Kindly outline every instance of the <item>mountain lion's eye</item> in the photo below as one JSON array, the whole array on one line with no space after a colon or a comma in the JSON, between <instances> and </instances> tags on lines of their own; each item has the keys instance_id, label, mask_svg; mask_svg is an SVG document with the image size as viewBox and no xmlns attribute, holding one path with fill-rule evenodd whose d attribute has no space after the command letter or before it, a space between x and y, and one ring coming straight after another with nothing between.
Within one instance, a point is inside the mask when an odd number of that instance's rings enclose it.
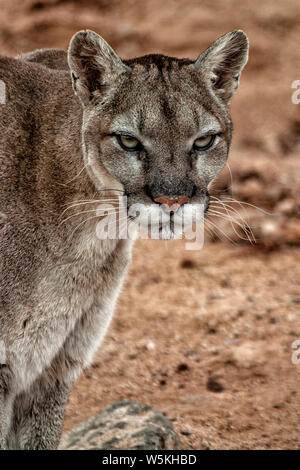
<instances>
[{"instance_id":1,"label":"mountain lion's eye","mask_svg":"<svg viewBox=\"0 0 300 470\"><path fill-rule=\"evenodd\" d=\"M124 150L129 151L135 151L141 149L141 147L142 147L140 143L136 138L124 135L117 135L117 139L119 144Z\"/></svg>"},{"instance_id":2,"label":"mountain lion's eye","mask_svg":"<svg viewBox=\"0 0 300 470\"><path fill-rule=\"evenodd\" d=\"M207 135L209 136L201 137L195 140L194 144L194 148L197 150L203 151L206 150L212 146L215 140L216 136L217 135Z\"/></svg>"}]
</instances>

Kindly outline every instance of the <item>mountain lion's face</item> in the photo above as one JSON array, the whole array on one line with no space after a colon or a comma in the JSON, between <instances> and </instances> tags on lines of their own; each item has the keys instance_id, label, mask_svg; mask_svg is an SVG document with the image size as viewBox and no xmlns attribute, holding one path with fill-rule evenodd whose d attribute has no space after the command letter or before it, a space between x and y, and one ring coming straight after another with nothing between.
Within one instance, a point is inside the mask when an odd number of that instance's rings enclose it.
<instances>
[{"instance_id":1,"label":"mountain lion's face","mask_svg":"<svg viewBox=\"0 0 300 470\"><path fill-rule=\"evenodd\" d=\"M76 33L71 42L69 52L69 63L72 73L74 90L84 106L83 137L86 167L97 188L101 190L116 188L125 192L129 209L135 203L143 204L148 215L161 209L162 204L167 214L170 207L175 208L173 217L179 217L181 211L193 211L194 204L202 204L203 210L207 209L209 202L208 185L217 175L225 164L230 144L232 127L229 112L229 102L238 85L240 73L247 60L248 43L245 34L240 31L229 33L218 40L194 62L186 59L181 60L160 55L150 55L126 61L122 61L104 40L94 33L88 31Z\"/></svg>"}]
</instances>

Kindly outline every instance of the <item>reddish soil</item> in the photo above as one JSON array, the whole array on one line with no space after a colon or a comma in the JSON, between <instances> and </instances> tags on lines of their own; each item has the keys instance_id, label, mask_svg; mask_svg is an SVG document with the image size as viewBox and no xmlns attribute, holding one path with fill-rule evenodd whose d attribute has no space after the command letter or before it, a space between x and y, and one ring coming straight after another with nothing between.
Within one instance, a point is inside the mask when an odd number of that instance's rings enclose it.
<instances>
[{"instance_id":1,"label":"reddish soil","mask_svg":"<svg viewBox=\"0 0 300 470\"><path fill-rule=\"evenodd\" d=\"M196 252L186 251L183 241L173 242L140 241L136 244L133 264L109 332L93 363L73 388L65 421L65 431L118 399L130 399L154 406L171 418L186 448L294 449L299 447L300 407L300 365L292 364L292 342L300 338L300 211L299 192L300 108L291 101L293 81L299 79L300 6L298 0L263 1L177 0L124 0L76 1L64 0L0 1L0 51L4 54L15 54L43 47L66 47L72 34L80 29L90 28L104 36L124 58L151 52L161 52L171 55L194 57L220 35L236 28L244 29L250 40L250 60L243 74L239 91L231 104L235 130L230 159L233 181L227 167L215 185L215 194L222 198L225 193L266 210L267 214L251 208L245 214L258 241L254 247L238 238L228 222L213 220L235 244L219 233L221 240L208 234L204 250Z\"/></svg>"}]
</instances>

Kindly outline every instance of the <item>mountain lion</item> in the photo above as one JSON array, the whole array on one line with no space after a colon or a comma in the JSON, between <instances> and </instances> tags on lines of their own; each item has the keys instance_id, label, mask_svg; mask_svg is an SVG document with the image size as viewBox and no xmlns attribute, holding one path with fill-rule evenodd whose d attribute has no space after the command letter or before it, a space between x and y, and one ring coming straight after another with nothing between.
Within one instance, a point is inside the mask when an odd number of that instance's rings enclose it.
<instances>
[{"instance_id":1,"label":"mountain lion","mask_svg":"<svg viewBox=\"0 0 300 470\"><path fill-rule=\"evenodd\" d=\"M5 354L0 366L0 449L56 449L59 443L65 408L72 383L91 361L108 328L119 292L131 259L132 241L128 239L100 239L95 235L98 218L96 208L102 201L117 205L118 195L126 195L128 207L140 202L151 212L176 203L178 214L185 207L201 204L207 209L209 202L208 185L225 165L231 140L232 127L229 109L230 100L238 86L240 75L248 57L248 40L242 31L231 32L221 37L194 61L155 54L122 61L111 47L97 34L89 30L78 32L72 39L67 53L62 50L39 50L16 58L0 57L0 78L5 85L5 98L0 107L0 341ZM147 227L146 217L142 222Z\"/></svg>"}]
</instances>

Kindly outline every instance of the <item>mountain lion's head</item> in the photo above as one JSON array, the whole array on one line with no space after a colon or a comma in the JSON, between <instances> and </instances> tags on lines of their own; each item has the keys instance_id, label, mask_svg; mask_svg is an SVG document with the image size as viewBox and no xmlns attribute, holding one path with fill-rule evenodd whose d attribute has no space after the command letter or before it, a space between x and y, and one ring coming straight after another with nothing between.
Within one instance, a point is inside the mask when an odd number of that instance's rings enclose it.
<instances>
[{"instance_id":1,"label":"mountain lion's head","mask_svg":"<svg viewBox=\"0 0 300 470\"><path fill-rule=\"evenodd\" d=\"M247 61L248 53L248 39L242 31L231 32L221 37L195 60L181 59L154 54L123 61L99 35L91 31L79 31L71 40L68 55L74 90L83 105L83 148L86 167L98 190L115 189L124 190L129 206L135 203L142 203L149 212L158 210L163 203L166 210L176 202L177 216L187 202L191 209L195 203L207 208L209 203L208 185L222 169L226 161L231 140L232 126L229 110L229 103L238 86L241 72Z\"/></svg>"}]
</instances>

